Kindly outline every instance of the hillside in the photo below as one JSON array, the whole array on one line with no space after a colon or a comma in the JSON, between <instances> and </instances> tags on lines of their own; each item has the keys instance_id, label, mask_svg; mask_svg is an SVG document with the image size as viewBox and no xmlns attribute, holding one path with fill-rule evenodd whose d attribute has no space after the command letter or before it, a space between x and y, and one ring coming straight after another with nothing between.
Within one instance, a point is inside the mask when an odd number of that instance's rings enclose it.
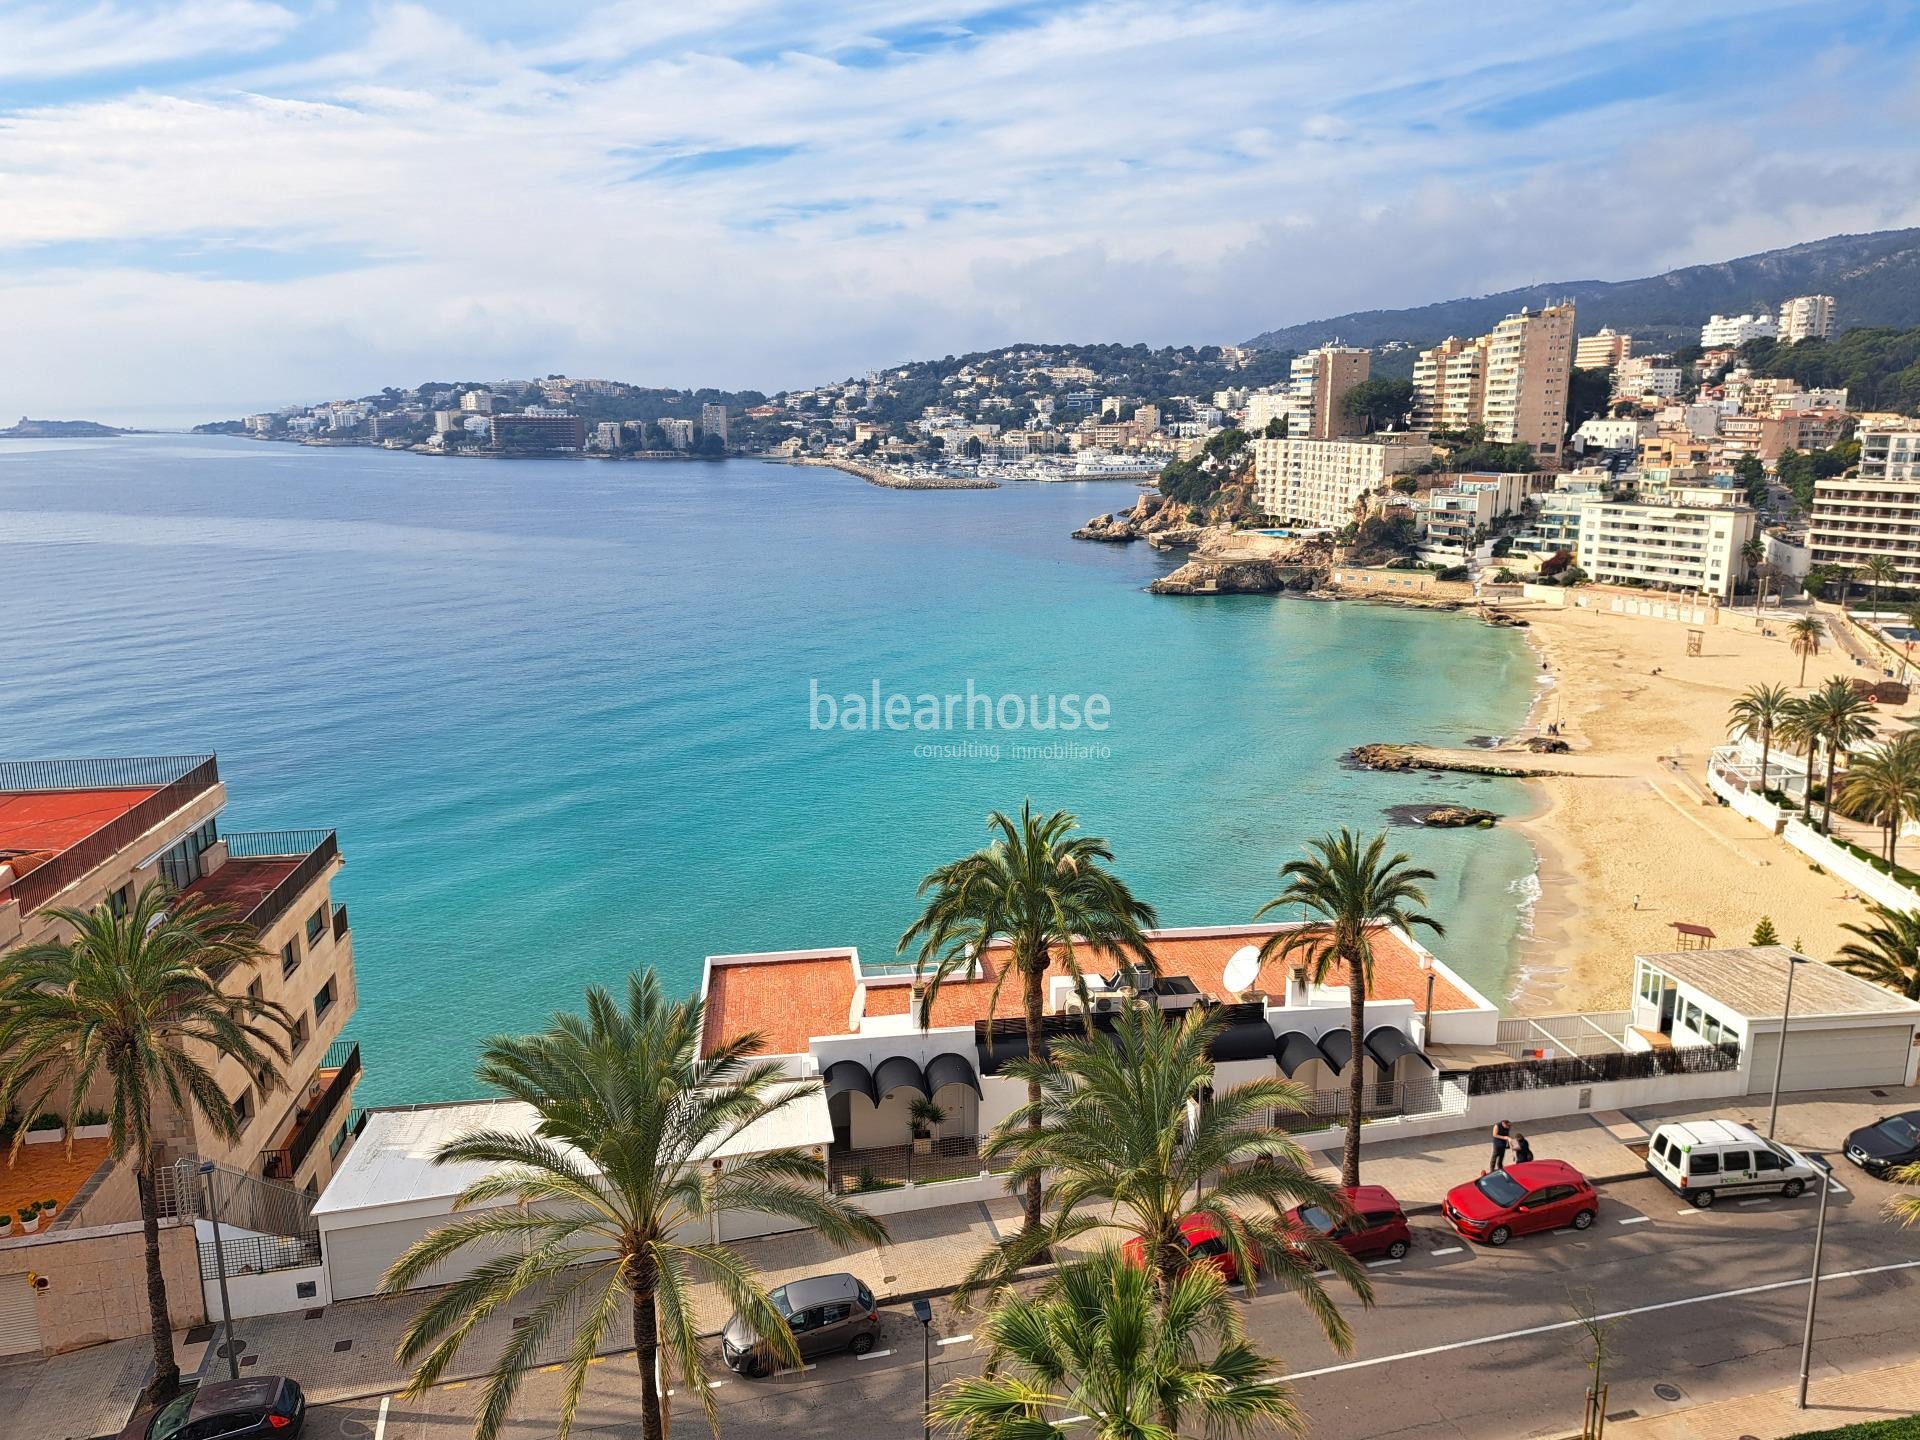
<instances>
[{"instance_id":1,"label":"hillside","mask_svg":"<svg viewBox=\"0 0 1920 1440\"><path fill-rule=\"evenodd\" d=\"M0 430L0 438L87 438L110 437L131 432L90 421L36 420L23 416L16 425Z\"/></svg>"},{"instance_id":2,"label":"hillside","mask_svg":"<svg viewBox=\"0 0 1920 1440\"><path fill-rule=\"evenodd\" d=\"M1783 298L1821 292L1835 296L1840 328L1920 326L1920 228L1839 236L1714 264L1687 267L1651 277L1625 281L1569 280L1399 310L1367 310L1267 331L1245 343L1264 349L1300 351L1334 340L1373 347L1396 339L1426 346L1450 335L1482 334L1517 309L1571 298L1578 307L1581 334L1609 326L1649 341L1678 344L1696 340L1698 327L1713 313L1738 314L1773 309Z\"/></svg>"}]
</instances>

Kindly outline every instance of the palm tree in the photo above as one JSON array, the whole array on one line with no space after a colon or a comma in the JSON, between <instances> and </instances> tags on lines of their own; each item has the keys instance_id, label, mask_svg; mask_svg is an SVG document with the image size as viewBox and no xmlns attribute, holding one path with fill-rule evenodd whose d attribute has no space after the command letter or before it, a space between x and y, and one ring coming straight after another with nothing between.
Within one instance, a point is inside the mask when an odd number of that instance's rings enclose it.
<instances>
[{"instance_id":1,"label":"palm tree","mask_svg":"<svg viewBox=\"0 0 1920 1440\"><path fill-rule=\"evenodd\" d=\"M1881 585L1895 583L1899 577L1899 568L1889 556L1876 555L1864 562L1861 568L1862 575L1872 583L1873 609L1878 614Z\"/></svg>"},{"instance_id":2,"label":"palm tree","mask_svg":"<svg viewBox=\"0 0 1920 1440\"><path fill-rule=\"evenodd\" d=\"M1833 676L1805 699L1803 721L1825 750L1825 777L1822 830L1830 834L1834 795L1835 769L1839 756L1874 735L1871 706L1842 676Z\"/></svg>"},{"instance_id":3,"label":"palm tree","mask_svg":"<svg viewBox=\"0 0 1920 1440\"><path fill-rule=\"evenodd\" d=\"M1775 738L1790 751L1803 754L1805 758L1805 772L1803 778L1803 817L1810 822L1812 779L1815 767L1819 738L1813 727L1809 697L1797 697L1790 702L1783 717L1775 726Z\"/></svg>"},{"instance_id":4,"label":"palm tree","mask_svg":"<svg viewBox=\"0 0 1920 1440\"><path fill-rule=\"evenodd\" d=\"M1843 565L1830 566L1830 575L1839 588L1839 606L1845 612L1848 607L1849 591L1855 572L1854 567Z\"/></svg>"},{"instance_id":5,"label":"palm tree","mask_svg":"<svg viewBox=\"0 0 1920 1440\"><path fill-rule=\"evenodd\" d=\"M1276 1111L1300 1109L1307 1096L1303 1088L1275 1075L1211 1092L1214 1069L1208 1051L1222 1024L1196 1008L1175 1024L1147 1005L1123 1010L1110 1033L1062 1037L1053 1043L1050 1066L1027 1060L1007 1069L1038 1084L1043 1098L1003 1119L983 1149L986 1157L1013 1156L1010 1184L1042 1178L1050 1219L1040 1229L1011 1236L983 1254L963 1283L962 1298L984 1283L1003 1284L1034 1256L1097 1228L1118 1227L1136 1236L1165 1296L1188 1261L1180 1242L1183 1218L1195 1214L1226 1241L1237 1273L1253 1284L1265 1261L1296 1251L1342 1278L1370 1304L1364 1268L1317 1233L1303 1237L1280 1213L1302 1203L1338 1215L1347 1204L1331 1187L1313 1177L1304 1150L1272 1126ZM1292 1262L1267 1267L1306 1303L1333 1345L1344 1352L1351 1345L1348 1328L1312 1269Z\"/></svg>"},{"instance_id":6,"label":"palm tree","mask_svg":"<svg viewBox=\"0 0 1920 1440\"><path fill-rule=\"evenodd\" d=\"M1894 863L1900 824L1920 814L1920 732L1906 731L1874 750L1863 753L1849 766L1841 797L1855 818L1874 820L1882 826L1884 835L1883 854L1890 866Z\"/></svg>"},{"instance_id":7,"label":"palm tree","mask_svg":"<svg viewBox=\"0 0 1920 1440\"><path fill-rule=\"evenodd\" d=\"M1790 646L1793 653L1801 658L1801 667L1798 685L1804 687L1807 661L1820 653L1824 627L1821 621L1811 616L1804 616L1789 625Z\"/></svg>"},{"instance_id":8,"label":"palm tree","mask_svg":"<svg viewBox=\"0 0 1920 1440\"><path fill-rule=\"evenodd\" d=\"M1920 915L1894 910L1878 904L1869 904L1869 925L1844 924L1842 928L1859 939L1842 944L1835 958L1835 965L1889 988L1912 1000L1920 1000Z\"/></svg>"},{"instance_id":9,"label":"palm tree","mask_svg":"<svg viewBox=\"0 0 1920 1440\"><path fill-rule=\"evenodd\" d=\"M1886 1201L1887 1214L1903 1226L1911 1226L1920 1222L1920 1197L1897 1196ZM1920 1163L1913 1163L1894 1170L1891 1177L1896 1183L1912 1186L1920 1186Z\"/></svg>"},{"instance_id":10,"label":"palm tree","mask_svg":"<svg viewBox=\"0 0 1920 1440\"><path fill-rule=\"evenodd\" d=\"M1405 853L1385 858L1386 834L1380 833L1370 843L1344 828L1306 846L1314 858L1290 861L1278 873L1286 888L1256 912L1256 918L1296 904L1316 913L1325 923L1279 931L1261 945L1261 963L1307 952L1316 985L1343 969L1349 990L1349 1100L1341 1183L1348 1188L1359 1185L1360 1136L1364 1109L1365 1001L1371 979L1373 931L1392 926L1407 931L1423 926L1436 936L1444 934L1443 924L1415 908L1427 904L1423 882L1435 879L1433 871L1415 867Z\"/></svg>"},{"instance_id":11,"label":"palm tree","mask_svg":"<svg viewBox=\"0 0 1920 1440\"><path fill-rule=\"evenodd\" d=\"M669 1002L651 971L630 975L624 1007L601 986L586 992L586 1016L558 1013L541 1034L490 1039L477 1072L483 1082L537 1112L533 1129L481 1129L442 1145L434 1162L494 1167L457 1197L454 1218L413 1245L386 1273L382 1290L398 1294L470 1245L483 1256L469 1275L436 1293L406 1330L397 1354L413 1371L406 1394L419 1395L441 1378L475 1327L530 1290L539 1292L525 1324L511 1333L486 1379L475 1427L476 1440L498 1435L529 1365L557 1325L570 1325L558 1434L568 1435L590 1364L625 1310L631 1315L641 1386L641 1434L648 1440L664 1437L661 1350L718 1426L698 1347L692 1283L708 1279L781 1359L797 1360L791 1333L742 1256L723 1244L687 1238L707 1235L714 1216L729 1210L758 1211L795 1220L839 1246L887 1240L882 1223L827 1193L822 1161L792 1149L761 1153L710 1171L708 1159L748 1127L791 1105L809 1085L784 1079L779 1065L754 1059L763 1041L751 1033L701 1052L705 1008L698 998Z\"/></svg>"},{"instance_id":12,"label":"palm tree","mask_svg":"<svg viewBox=\"0 0 1920 1440\"><path fill-rule=\"evenodd\" d=\"M1729 707L1730 735L1759 738L1762 750L1761 765L1761 790L1763 797L1768 788L1768 765L1774 732L1787 717L1793 699L1786 687L1778 685L1752 685Z\"/></svg>"},{"instance_id":13,"label":"palm tree","mask_svg":"<svg viewBox=\"0 0 1920 1440\"><path fill-rule=\"evenodd\" d=\"M68 1117L76 1116L98 1081L111 1088L109 1147L116 1163L132 1159L143 1228L153 1373L142 1399L162 1403L181 1389L160 1250L156 1172L166 1120L194 1112L221 1140L237 1139L241 1124L212 1071L221 1059L235 1059L256 1075L285 1058L294 1021L280 1006L223 983L263 959L254 931L225 908L178 897L159 880L147 883L120 916L104 905L92 911L53 909L47 917L73 935L70 940L47 940L15 949L0 962L0 1113L17 1105L30 1120L57 1098Z\"/></svg>"},{"instance_id":14,"label":"palm tree","mask_svg":"<svg viewBox=\"0 0 1920 1440\"><path fill-rule=\"evenodd\" d=\"M1168 1296L1158 1296L1152 1275L1108 1249L1089 1261L1068 1266L1034 1298L1011 1296L985 1318L979 1335L989 1352L983 1375L951 1381L936 1397L931 1414L941 1429L976 1440L1169 1440L1176 1435L1241 1436L1281 1430L1304 1432L1306 1422L1288 1385L1268 1381L1273 1365L1250 1346L1221 1276L1210 1266L1196 1266L1176 1280ZM1181 1429L1178 1417L1194 1414L1196 1428Z\"/></svg>"},{"instance_id":15,"label":"palm tree","mask_svg":"<svg viewBox=\"0 0 1920 1440\"><path fill-rule=\"evenodd\" d=\"M1041 1058L1044 987L1049 964L1057 958L1084 998L1086 992L1076 945L1108 952L1153 971L1158 968L1143 931L1155 925L1155 913L1109 868L1113 855L1103 838L1077 834L1077 818L1063 810L1039 817L1028 800L1016 820L996 810L986 819L992 841L986 848L936 869L923 879L917 893L930 896L923 912L898 941L897 954L917 945L915 976L926 981L919 1021L925 1028L941 986L951 977L969 978L993 942L1005 941L1009 960L994 977L989 1014L997 1013L1001 990L1009 976L1017 977L1022 993L1028 1056ZM1036 1175L1026 1184L1024 1227L1032 1231L1041 1224L1041 1182ZM1038 1128L1040 1089L1036 1079L1028 1079L1031 1124Z\"/></svg>"}]
</instances>

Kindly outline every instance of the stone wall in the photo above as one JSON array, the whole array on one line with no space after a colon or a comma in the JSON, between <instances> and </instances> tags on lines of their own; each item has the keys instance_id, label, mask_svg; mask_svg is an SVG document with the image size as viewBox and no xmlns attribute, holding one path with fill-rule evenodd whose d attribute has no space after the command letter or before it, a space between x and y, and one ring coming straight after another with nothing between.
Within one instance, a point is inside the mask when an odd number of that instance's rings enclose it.
<instances>
[{"instance_id":1,"label":"stone wall","mask_svg":"<svg viewBox=\"0 0 1920 1440\"><path fill-rule=\"evenodd\" d=\"M36 1296L43 1354L51 1354L145 1334L149 1331L142 1227L136 1222L21 1237L0 1244L0 1284L31 1273L47 1280ZM177 1329L204 1323L206 1315L199 1274L198 1248L192 1224L163 1222L160 1235L163 1268L173 1323Z\"/></svg>"}]
</instances>

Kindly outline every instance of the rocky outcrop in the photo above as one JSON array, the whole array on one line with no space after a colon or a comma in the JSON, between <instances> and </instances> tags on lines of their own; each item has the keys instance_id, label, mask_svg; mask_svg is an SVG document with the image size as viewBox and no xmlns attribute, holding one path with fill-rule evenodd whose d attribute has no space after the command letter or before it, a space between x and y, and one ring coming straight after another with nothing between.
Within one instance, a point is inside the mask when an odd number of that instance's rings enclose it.
<instances>
[{"instance_id":1,"label":"rocky outcrop","mask_svg":"<svg viewBox=\"0 0 1920 1440\"><path fill-rule=\"evenodd\" d=\"M1073 538L1106 543L1127 543L1137 539L1145 539L1157 543L1157 536L1179 536L1169 544L1188 545L1195 544L1205 528L1191 523L1188 508L1156 492L1145 492L1131 509L1094 517L1084 526L1072 533Z\"/></svg>"},{"instance_id":2,"label":"rocky outcrop","mask_svg":"<svg viewBox=\"0 0 1920 1440\"><path fill-rule=\"evenodd\" d=\"M1500 818L1495 812L1470 807L1452 806L1442 806L1427 810L1416 817L1421 824L1431 827L1446 828L1490 827Z\"/></svg>"},{"instance_id":3,"label":"rocky outcrop","mask_svg":"<svg viewBox=\"0 0 1920 1440\"><path fill-rule=\"evenodd\" d=\"M1537 736L1527 741L1527 748L1532 752L1538 754L1570 754L1571 748L1567 740L1555 737Z\"/></svg>"},{"instance_id":4,"label":"rocky outcrop","mask_svg":"<svg viewBox=\"0 0 1920 1440\"><path fill-rule=\"evenodd\" d=\"M1455 753L1439 752L1417 745L1370 743L1356 747L1346 755L1349 763L1368 769L1387 772L1447 772L1509 778L1534 778L1564 773L1534 764L1509 765L1493 760L1468 759Z\"/></svg>"},{"instance_id":5,"label":"rocky outcrop","mask_svg":"<svg viewBox=\"0 0 1920 1440\"><path fill-rule=\"evenodd\" d=\"M1309 588L1295 584L1302 576L1297 568L1269 560L1204 558L1196 557L1173 572L1152 582L1148 588L1153 594L1180 595L1278 593L1293 588Z\"/></svg>"},{"instance_id":6,"label":"rocky outcrop","mask_svg":"<svg viewBox=\"0 0 1920 1440\"><path fill-rule=\"evenodd\" d=\"M1525 619L1505 611L1483 607L1478 612L1479 616L1486 624L1498 628L1528 628L1529 622Z\"/></svg>"}]
</instances>

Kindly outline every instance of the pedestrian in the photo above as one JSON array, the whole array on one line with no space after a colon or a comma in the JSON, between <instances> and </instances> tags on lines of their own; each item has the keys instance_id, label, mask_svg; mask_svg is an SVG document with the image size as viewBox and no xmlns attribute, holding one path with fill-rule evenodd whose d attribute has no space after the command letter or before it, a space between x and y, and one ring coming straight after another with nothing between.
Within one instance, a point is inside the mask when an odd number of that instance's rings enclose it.
<instances>
[{"instance_id":1,"label":"pedestrian","mask_svg":"<svg viewBox=\"0 0 1920 1440\"><path fill-rule=\"evenodd\" d=\"M1503 1118L1492 1128L1492 1156L1489 1170L1504 1170L1506 1155L1512 1130L1511 1122Z\"/></svg>"},{"instance_id":2,"label":"pedestrian","mask_svg":"<svg viewBox=\"0 0 1920 1440\"><path fill-rule=\"evenodd\" d=\"M1528 1140L1523 1133L1516 1132L1513 1137L1514 1155L1515 1162L1523 1164L1530 1162L1534 1159L1534 1153Z\"/></svg>"}]
</instances>

